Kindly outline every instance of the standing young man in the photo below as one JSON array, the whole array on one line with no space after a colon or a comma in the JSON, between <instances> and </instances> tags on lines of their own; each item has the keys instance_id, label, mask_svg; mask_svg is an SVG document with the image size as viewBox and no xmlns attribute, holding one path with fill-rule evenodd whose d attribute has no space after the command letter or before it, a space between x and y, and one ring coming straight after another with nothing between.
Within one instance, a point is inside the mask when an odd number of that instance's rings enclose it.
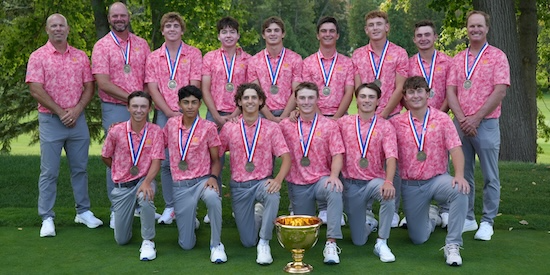
<instances>
[{"instance_id":1,"label":"standing young man","mask_svg":"<svg viewBox=\"0 0 550 275\"><path fill-rule=\"evenodd\" d=\"M289 194L295 214L315 215L315 204L316 200L327 202L327 241L323 252L325 264L338 264L340 260L338 255L340 250L336 243L336 239L342 239L340 220L343 212L343 203L342 196L343 186L339 178L343 163L344 145L336 121L317 114L317 103L319 96L318 88L314 83L305 82L298 85L296 89L296 102L299 109L299 116L296 123L287 118L280 123L281 128L292 155L292 166L286 179L289 186Z\"/></svg>"},{"instance_id":2,"label":"standing young man","mask_svg":"<svg viewBox=\"0 0 550 275\"><path fill-rule=\"evenodd\" d=\"M426 242L440 220L438 212L431 209L430 204L433 199L439 203L447 202L449 206L449 221L444 249L444 254L447 264L453 266L459 266L463 263L459 251L463 243L462 232L467 209L467 195L470 191L470 187L464 178L464 159L458 134L447 114L428 106L429 89L424 77L415 76L407 79L404 85L403 95L409 110L391 120L395 128L397 135L399 159L399 164L402 180L402 191L403 207L406 217L409 236L414 244L421 244ZM448 157L450 153L455 173L454 178L448 174Z\"/></svg>"},{"instance_id":3,"label":"standing young man","mask_svg":"<svg viewBox=\"0 0 550 275\"><path fill-rule=\"evenodd\" d=\"M395 189L392 182L394 177L397 158L397 145L395 131L391 123L375 114L381 94L380 88L373 83L359 85L355 92L358 114L344 116L338 120L346 151L344 158L345 164L342 172L344 180L344 209L347 214L351 232L352 242L356 245L365 245L373 228L364 214L369 200L374 199L380 202L380 223L377 240L374 248L374 252L382 262L395 262L395 257L386 243L389 237L395 204L394 200L395 194Z\"/></svg>"},{"instance_id":4,"label":"standing young man","mask_svg":"<svg viewBox=\"0 0 550 275\"><path fill-rule=\"evenodd\" d=\"M42 226L40 232L40 237L52 237L56 235L54 222L55 214L53 210L55 203L57 182L59 171L62 147L65 149L71 174L71 181L76 207L76 213L75 222L84 224L90 228L95 228L103 224L101 220L97 219L90 210L90 201L88 193L87 167L90 138L88 128L84 114L84 110L93 97L94 87L88 56L82 51L68 45L67 40L69 28L66 18L60 14L51 14L46 21L46 32L48 36L48 42L30 55L27 68L26 80L31 94L38 102L38 114L41 160L41 171L38 184L39 191L38 206L38 213L42 219Z\"/></svg>"},{"instance_id":5,"label":"standing young man","mask_svg":"<svg viewBox=\"0 0 550 275\"><path fill-rule=\"evenodd\" d=\"M158 49L152 52L147 59L146 67L145 80L157 109L156 124L163 128L169 118L181 115L178 103L178 89L188 85L200 86L201 75L202 55L200 51L196 48L185 44L181 39L185 31L185 23L179 14L175 12L170 12L163 15L161 19L161 31L165 39L165 43ZM168 156L168 151L166 148L166 157L161 166L161 175L162 191L165 203L165 208L162 215L158 220L158 224L171 224L175 216L173 200L173 188L172 176L170 172L170 159Z\"/></svg>"},{"instance_id":6,"label":"standing young man","mask_svg":"<svg viewBox=\"0 0 550 275\"><path fill-rule=\"evenodd\" d=\"M150 51L147 41L129 32L130 15L126 6L120 2L116 2L109 7L108 16L108 21L111 27L111 31L97 42L94 46L92 54L92 72L98 84L98 91L101 102L102 114L102 124L105 136L107 135L109 129L112 124L130 119L130 115L127 109L127 97L131 92L144 90L145 67L146 59ZM112 203L111 192L114 188L110 168L106 168L106 179L107 193ZM114 228L113 211L111 215L110 227Z\"/></svg>"},{"instance_id":7,"label":"standing young man","mask_svg":"<svg viewBox=\"0 0 550 275\"><path fill-rule=\"evenodd\" d=\"M240 37L238 21L231 17L225 17L217 21L218 39L221 43L221 47L208 53L204 56L202 70L202 89L204 101L208 109L206 119L217 124L219 129L230 119L239 115L240 111L236 106L234 100L235 93L238 86L246 82L248 62L251 56L241 48L237 46ZM222 193L222 171L218 175L218 185L221 197ZM225 162L225 155L220 158L222 170ZM207 214L204 218L204 223L209 223L209 218Z\"/></svg>"},{"instance_id":8,"label":"standing young man","mask_svg":"<svg viewBox=\"0 0 550 275\"><path fill-rule=\"evenodd\" d=\"M500 137L499 118L501 114L501 103L506 94L506 90L510 83L510 69L506 54L499 49L488 44L487 39L490 19L488 14L481 11L472 11L467 14L467 31L470 44L469 48L457 54L454 58L447 93L449 105L455 117L455 125L463 143L463 149L465 157L465 177L470 185L471 191L469 198L468 211L464 226L464 231L473 231L478 228L474 212L475 191L474 170L476 153L478 156L484 180L483 195L483 213L480 223L479 229L474 236L475 239L489 241L494 233L493 229L494 219L497 215L500 201L500 185L498 161L500 146Z\"/></svg>"},{"instance_id":9,"label":"standing young man","mask_svg":"<svg viewBox=\"0 0 550 275\"><path fill-rule=\"evenodd\" d=\"M301 56L283 46L283 41L285 34L285 28L284 23L281 18L273 16L266 19L262 25L262 38L265 40L266 48L258 53L250 59L248 63L247 80L261 86L262 90L267 91L265 106L260 110L262 115L271 121L280 122L283 118L288 117L290 113L296 106L293 93L297 85L301 82L302 70L302 61Z\"/></svg>"},{"instance_id":10,"label":"standing young man","mask_svg":"<svg viewBox=\"0 0 550 275\"><path fill-rule=\"evenodd\" d=\"M273 260L270 249L269 242L272 238L274 223L278 210L280 198L279 192L283 180L290 168L290 154L280 129L277 124L259 116L259 111L265 105L266 97L259 85L252 83L239 85L235 97L235 102L243 114L237 123L226 123L220 133L221 146L220 155L230 150L231 179L230 183L232 206L241 241L244 247L251 247L257 244L257 257L256 262L261 265L271 264ZM272 178L273 170L273 156L281 157L282 161L281 167L275 178ZM258 217L262 211L263 208L263 218ZM260 203L255 206L256 201Z\"/></svg>"},{"instance_id":11,"label":"standing young man","mask_svg":"<svg viewBox=\"0 0 550 275\"><path fill-rule=\"evenodd\" d=\"M201 105L202 93L196 86L190 85L178 90L179 107L183 112L183 116L175 116L170 118L164 127L165 144L169 151L171 175L174 183L173 192L175 213L179 234L179 245L184 249L188 250L193 248L196 242L195 223L196 210L199 199L204 201L208 210L208 215L211 219L211 234L210 245L211 251L210 260L214 263L222 263L227 261L224 246L221 242L222 210L220 192L217 182L217 176L221 170L218 149L220 145L215 124L199 117L199 109Z\"/></svg>"},{"instance_id":12,"label":"standing young man","mask_svg":"<svg viewBox=\"0 0 550 275\"><path fill-rule=\"evenodd\" d=\"M404 49L389 41L387 37L390 27L387 14L381 11L375 10L366 14L365 19L365 31L369 39L369 44L354 51L352 58L353 62L357 69L355 77L355 87L357 88L360 84L373 82L380 87L382 92L378 108L376 112L380 117L387 119L400 113L402 109L401 101L403 84L408 74L408 55ZM398 213L400 201L400 179L397 171L393 182L396 188L395 209L395 213L392 219L392 227L397 227L399 222L399 217Z\"/></svg>"},{"instance_id":13,"label":"standing young man","mask_svg":"<svg viewBox=\"0 0 550 275\"><path fill-rule=\"evenodd\" d=\"M131 116L130 120L113 125L107 134L101 154L103 162L111 169L114 188L111 194L115 221L114 230L115 241L120 245L128 243L132 237L132 228L134 217L134 210L138 204L141 209L140 217L141 223L141 234L143 239L140 251L140 260L149 261L156 258L155 244L153 240L155 236L155 215L154 196L156 188L155 178L160 168L161 161L164 157L164 143L162 129L156 125L146 122L152 103L152 98L146 93L139 90L128 95L128 110Z\"/></svg>"}]
</instances>

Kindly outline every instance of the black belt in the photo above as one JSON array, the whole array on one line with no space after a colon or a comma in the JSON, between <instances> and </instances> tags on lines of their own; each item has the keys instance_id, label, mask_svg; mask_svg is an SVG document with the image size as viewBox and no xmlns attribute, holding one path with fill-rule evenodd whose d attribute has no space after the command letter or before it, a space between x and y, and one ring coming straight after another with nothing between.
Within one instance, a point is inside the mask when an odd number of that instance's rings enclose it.
<instances>
[{"instance_id":1,"label":"black belt","mask_svg":"<svg viewBox=\"0 0 550 275\"><path fill-rule=\"evenodd\" d=\"M131 188L135 186L139 183L140 179L137 179L135 180L123 183L116 183L114 184L115 188Z\"/></svg>"}]
</instances>

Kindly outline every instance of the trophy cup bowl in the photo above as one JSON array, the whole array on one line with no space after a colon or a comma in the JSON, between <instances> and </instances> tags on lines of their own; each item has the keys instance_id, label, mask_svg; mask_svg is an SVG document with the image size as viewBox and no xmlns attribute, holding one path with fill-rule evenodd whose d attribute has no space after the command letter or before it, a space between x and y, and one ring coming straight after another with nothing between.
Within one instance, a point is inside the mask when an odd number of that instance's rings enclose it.
<instances>
[{"instance_id":1,"label":"trophy cup bowl","mask_svg":"<svg viewBox=\"0 0 550 275\"><path fill-rule=\"evenodd\" d=\"M314 216L300 215L294 215L292 216L281 216L276 219L275 223L277 230L277 238L282 247L288 250L292 253L293 262L290 262L282 269L288 273L307 273L313 270L312 266L303 262L304 253L315 245L318 239L319 229L322 224L322 222L320 218Z\"/></svg>"}]
</instances>

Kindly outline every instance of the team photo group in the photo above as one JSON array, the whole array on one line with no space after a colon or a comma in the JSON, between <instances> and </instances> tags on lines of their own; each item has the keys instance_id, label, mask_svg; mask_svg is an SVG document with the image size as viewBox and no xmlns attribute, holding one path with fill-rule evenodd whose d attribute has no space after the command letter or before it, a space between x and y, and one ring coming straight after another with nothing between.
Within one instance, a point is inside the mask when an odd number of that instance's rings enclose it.
<instances>
[{"instance_id":1,"label":"team photo group","mask_svg":"<svg viewBox=\"0 0 550 275\"><path fill-rule=\"evenodd\" d=\"M279 214L318 216L327 227L322 260L327 264L339 264L342 253L336 242L343 239L342 226L349 225L351 243L364 246L372 232L375 237L373 252L383 262L395 262L396 257L389 246L391 228L404 227L413 244L424 244L437 226L446 228L447 234L442 248L445 262L451 266L461 266L462 232L475 231L474 239L490 241L500 202L499 156L501 103L510 84L510 67L505 53L487 42L490 16L482 11L472 11L466 14L468 47L452 57L434 48L438 30L431 20L418 21L411 31L418 52L410 55L403 48L386 39L391 25L385 12L376 10L365 14L364 29L370 42L354 51L351 58L336 50L340 30L336 18L323 16L317 23L318 51L305 58L284 46L285 25L282 19L274 16L266 19L260 29L266 48L252 56L239 47L239 23L229 16L217 21L219 48L202 55L201 50L182 42L187 25L178 13L170 12L163 15L159 26L165 41L160 48L151 52L148 42L129 31L131 17L125 4L117 2L110 6L107 17L112 30L96 42L91 57L67 43L70 25L62 14L51 14L46 21L47 42L29 56L25 81L37 102L41 161L39 181L38 213L42 220L40 237L56 236L54 209L62 149L66 153L76 208L75 222L94 229L104 224L90 210L87 167L90 136L85 116L85 107L99 96L105 140L100 154L104 163L107 195L111 203L109 226L113 229L116 243L122 245L131 241L134 216L140 217L142 242L139 259L147 262L156 258L155 225L176 223L180 248L190 251L196 244L195 230L203 223L210 225L210 262L223 263L228 260L222 240L222 211L232 213L243 247L257 247L257 264L268 265L273 262L270 245L274 234L275 220ZM483 213L474 213L474 170L477 155L483 176ZM161 183L165 208L159 215L154 203L157 189ZM222 172L229 169L230 179L224 179L223 186L229 187L229 196L224 198L222 191ZM199 201L204 201L207 216L196 217ZM281 205L281 188L286 188L290 205ZM222 198L231 201L231 209L222 209ZM199 116L203 103L208 110L205 119ZM156 113L152 123L148 116L155 108ZM379 211L373 214L373 202Z\"/></svg>"}]
</instances>

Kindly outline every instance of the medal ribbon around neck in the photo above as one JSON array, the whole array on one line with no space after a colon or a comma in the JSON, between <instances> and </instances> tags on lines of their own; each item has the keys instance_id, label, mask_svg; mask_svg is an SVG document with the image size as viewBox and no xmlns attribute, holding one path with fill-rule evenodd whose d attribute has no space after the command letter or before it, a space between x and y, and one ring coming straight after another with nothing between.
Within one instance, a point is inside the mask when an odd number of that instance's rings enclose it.
<instances>
[{"instance_id":1,"label":"medal ribbon around neck","mask_svg":"<svg viewBox=\"0 0 550 275\"><path fill-rule=\"evenodd\" d=\"M274 73L270 60L269 59L269 58L267 50L264 50L265 57L266 63L269 73L271 79L271 83L272 85L276 85L279 74L283 60L285 55L286 50L283 46L280 56L279 60L277 62L276 68Z\"/></svg>"},{"instance_id":2,"label":"medal ribbon around neck","mask_svg":"<svg viewBox=\"0 0 550 275\"><path fill-rule=\"evenodd\" d=\"M303 130L302 129L302 121L300 117L298 119L298 131L300 139L300 142L303 154L303 157L308 157L309 151L313 137L313 132L314 134L317 124L318 115L317 112L314 116L311 128L306 141L304 142Z\"/></svg>"},{"instance_id":3,"label":"medal ribbon around neck","mask_svg":"<svg viewBox=\"0 0 550 275\"><path fill-rule=\"evenodd\" d=\"M187 153L188 153L189 145L191 141L195 131L197 125L199 120L199 119L198 115L194 120L189 132L189 134L184 145L182 144L183 138L183 131L180 127L179 132L179 147L181 155L181 161L185 161Z\"/></svg>"},{"instance_id":4,"label":"medal ribbon around neck","mask_svg":"<svg viewBox=\"0 0 550 275\"><path fill-rule=\"evenodd\" d=\"M418 152L423 151L424 144L426 132L427 124L429 118L430 112L430 108L427 108L427 110L424 116L422 127L422 131L420 137L419 137L415 127L413 119L412 112L409 111L409 121L411 130L413 134L413 136L418 147Z\"/></svg>"},{"instance_id":5,"label":"medal ribbon around neck","mask_svg":"<svg viewBox=\"0 0 550 275\"><path fill-rule=\"evenodd\" d=\"M430 66L430 72L429 77L424 66L419 52L417 55L417 59L420 69L423 76L426 80L430 89L432 88L433 79L433 75L434 75L436 61L437 51L434 50L434 53L432 54L432 58Z\"/></svg>"},{"instance_id":6,"label":"medal ribbon around neck","mask_svg":"<svg viewBox=\"0 0 550 275\"><path fill-rule=\"evenodd\" d=\"M131 130L127 132L127 138L130 150L133 166L137 166L139 161L144 144L147 136L148 130L148 125L146 122L143 135L141 138L137 152L134 149L134 147L132 137ZM128 122L128 128L131 129L130 124L130 122Z\"/></svg>"},{"instance_id":7,"label":"medal ribbon around neck","mask_svg":"<svg viewBox=\"0 0 550 275\"><path fill-rule=\"evenodd\" d=\"M129 38L125 50L122 50L122 47L119 41L113 32L114 31L110 31L111 36L116 44L121 48L121 50L125 64L126 65L128 65L130 60L130 47L131 49L130 42L131 41Z\"/></svg>"},{"instance_id":8,"label":"medal ribbon around neck","mask_svg":"<svg viewBox=\"0 0 550 275\"><path fill-rule=\"evenodd\" d=\"M250 147L248 142L248 138L247 138L245 125L244 118L241 119L241 129L242 137L247 157L247 160L250 164L252 161L254 156L258 138L261 126L261 119L259 116L256 126L253 139L252 142L252 146Z\"/></svg>"},{"instance_id":9,"label":"medal ribbon around neck","mask_svg":"<svg viewBox=\"0 0 550 275\"><path fill-rule=\"evenodd\" d=\"M482 48L476 56L474 60L474 62L471 68L469 68L469 57L470 49L469 47L465 57L465 70L466 80L470 80L477 65L482 55L486 49L488 45L487 41L483 46Z\"/></svg>"},{"instance_id":10,"label":"medal ribbon around neck","mask_svg":"<svg viewBox=\"0 0 550 275\"><path fill-rule=\"evenodd\" d=\"M171 62L171 58L170 53L167 46L166 48L165 46L166 57L170 74L170 80L174 80L178 66L180 58L181 55L180 55L183 43L182 42L179 46L177 53L176 59L175 59L174 63Z\"/></svg>"},{"instance_id":11,"label":"medal ribbon around neck","mask_svg":"<svg viewBox=\"0 0 550 275\"><path fill-rule=\"evenodd\" d=\"M389 42L390 41L386 40L382 53L379 59L379 64L377 67L374 59L374 54L372 51L368 53L370 54L369 58L370 57L371 66L375 75L375 80L378 79L379 79L380 75L388 48Z\"/></svg>"},{"instance_id":12,"label":"medal ribbon around neck","mask_svg":"<svg viewBox=\"0 0 550 275\"><path fill-rule=\"evenodd\" d=\"M232 81L233 74L234 70L236 55L236 53L233 54L231 61L232 62L228 65L227 59L223 51L220 51L221 55L222 55L222 59L227 78L227 83L231 83Z\"/></svg>"},{"instance_id":13,"label":"medal ribbon around neck","mask_svg":"<svg viewBox=\"0 0 550 275\"><path fill-rule=\"evenodd\" d=\"M369 129L367 133L367 136L364 142L362 136L361 131L360 120L359 115L357 115L356 122L356 132L358 140L358 142L362 158L366 158L367 153L373 131L377 121L377 117L375 114L373 117Z\"/></svg>"},{"instance_id":14,"label":"medal ribbon around neck","mask_svg":"<svg viewBox=\"0 0 550 275\"><path fill-rule=\"evenodd\" d=\"M322 59L324 58L319 50L317 54L318 56L318 58L319 64L324 81L325 85L325 87L328 87L330 83L333 74L333 70L335 66L337 59L338 53L336 52L332 60L329 70L328 75L327 73Z\"/></svg>"}]
</instances>

